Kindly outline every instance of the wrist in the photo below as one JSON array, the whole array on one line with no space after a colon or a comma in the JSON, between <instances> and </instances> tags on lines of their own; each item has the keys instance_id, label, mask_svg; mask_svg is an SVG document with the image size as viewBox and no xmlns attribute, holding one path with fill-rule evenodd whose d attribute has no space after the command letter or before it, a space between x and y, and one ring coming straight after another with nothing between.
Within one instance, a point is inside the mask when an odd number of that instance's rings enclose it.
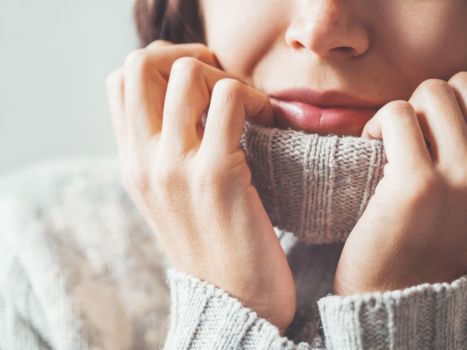
<instances>
[{"instance_id":1,"label":"wrist","mask_svg":"<svg viewBox=\"0 0 467 350\"><path fill-rule=\"evenodd\" d=\"M373 283L354 281L351 283L346 283L342 281L338 280L334 280L333 292L335 295L344 296L356 294L361 294L371 292L382 292L405 288L418 283L409 284L398 281L396 282L388 279L377 283ZM423 281L417 280L421 283Z\"/></svg>"}]
</instances>

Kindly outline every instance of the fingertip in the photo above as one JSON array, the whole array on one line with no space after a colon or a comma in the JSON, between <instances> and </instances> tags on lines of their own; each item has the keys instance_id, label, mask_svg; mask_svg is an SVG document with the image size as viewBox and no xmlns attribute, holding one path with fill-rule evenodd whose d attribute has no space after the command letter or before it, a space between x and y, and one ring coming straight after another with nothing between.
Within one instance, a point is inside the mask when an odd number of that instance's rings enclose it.
<instances>
[{"instance_id":1,"label":"fingertip","mask_svg":"<svg viewBox=\"0 0 467 350\"><path fill-rule=\"evenodd\" d=\"M371 118L365 125L362 131L362 137L370 140L375 139L382 140L382 133L381 128L379 124L379 117L377 114Z\"/></svg>"},{"instance_id":2,"label":"fingertip","mask_svg":"<svg viewBox=\"0 0 467 350\"><path fill-rule=\"evenodd\" d=\"M256 124L258 124L269 127L273 127L275 124L275 122L273 110L268 98L266 96L265 101L265 102L263 107L257 115L248 117L247 119L252 122Z\"/></svg>"}]
</instances>

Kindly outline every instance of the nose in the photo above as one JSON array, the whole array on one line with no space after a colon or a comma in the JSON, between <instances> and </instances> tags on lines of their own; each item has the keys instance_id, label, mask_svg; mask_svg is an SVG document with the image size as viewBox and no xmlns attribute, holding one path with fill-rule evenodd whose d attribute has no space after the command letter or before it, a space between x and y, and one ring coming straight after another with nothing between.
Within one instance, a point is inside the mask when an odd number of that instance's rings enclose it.
<instances>
[{"instance_id":1,"label":"nose","mask_svg":"<svg viewBox=\"0 0 467 350\"><path fill-rule=\"evenodd\" d=\"M307 2L306 9L302 6L298 10L299 15L292 22L286 31L285 38L288 45L295 50L307 49L311 51L320 58L328 58L332 55L342 55L352 58L363 54L368 50L369 44L369 34L361 22L360 24L352 15L352 1L342 0L315 0L317 1Z\"/></svg>"}]
</instances>

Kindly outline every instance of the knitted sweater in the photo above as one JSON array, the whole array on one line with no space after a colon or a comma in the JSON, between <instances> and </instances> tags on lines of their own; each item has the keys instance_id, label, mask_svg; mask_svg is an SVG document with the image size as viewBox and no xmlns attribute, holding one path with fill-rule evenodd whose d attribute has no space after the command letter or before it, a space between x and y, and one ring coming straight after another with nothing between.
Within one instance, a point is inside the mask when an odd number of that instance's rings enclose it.
<instances>
[{"instance_id":1,"label":"knitted sweater","mask_svg":"<svg viewBox=\"0 0 467 350\"><path fill-rule=\"evenodd\" d=\"M297 314L285 337L281 337L277 328L220 288L189 274L169 268L167 274L171 290L171 322L165 349L343 349L467 349L467 274L451 282L431 284L426 283L399 290L340 296L332 295L332 283L336 266L346 238L362 213L382 176L386 159L382 141L332 135L322 136L291 130L281 130L247 123L239 145L245 150L255 185L287 255L297 288Z\"/></svg>"},{"instance_id":2,"label":"knitted sweater","mask_svg":"<svg viewBox=\"0 0 467 350\"><path fill-rule=\"evenodd\" d=\"M363 213L383 174L386 161L383 142L379 140L369 140L361 137L328 135L326 136L289 129L285 130L254 124L246 121L240 143L246 154L247 160L252 173L252 181L259 194L273 225L280 229L294 234L299 240L314 244L341 242L345 240Z\"/></svg>"},{"instance_id":3,"label":"knitted sweater","mask_svg":"<svg viewBox=\"0 0 467 350\"><path fill-rule=\"evenodd\" d=\"M332 281L345 236L328 227L337 227L329 217L314 229L304 228L301 235L277 227L287 227L287 221L276 219L275 231L288 258L297 288L297 313L285 336L281 337L276 327L220 288L169 266L159 250L155 237L122 188L116 158L49 162L12 173L0 179L0 349L152 349L163 346L167 349L399 349L464 349L467 342L467 276L443 283L417 285L401 290L360 294L342 297L332 294ZM353 222L365 206L369 195L358 195L345 210L351 213L347 222ZM300 207L303 216L312 215L309 196L303 194ZM368 186L378 174L365 177L368 181L357 181L359 190ZM264 204L271 210L281 213L285 208ZM259 166L253 169L256 179L262 179ZM319 137L316 144L330 140ZM338 185L328 190L335 191L344 186ZM259 190L264 196L268 191ZM342 184L336 180L329 183Z\"/></svg>"}]
</instances>

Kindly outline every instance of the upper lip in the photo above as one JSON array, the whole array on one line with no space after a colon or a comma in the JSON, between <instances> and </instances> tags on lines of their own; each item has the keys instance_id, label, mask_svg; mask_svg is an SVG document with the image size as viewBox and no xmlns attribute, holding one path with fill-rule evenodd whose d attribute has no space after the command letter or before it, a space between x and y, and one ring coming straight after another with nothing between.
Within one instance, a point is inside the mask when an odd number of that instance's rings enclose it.
<instances>
[{"instance_id":1,"label":"upper lip","mask_svg":"<svg viewBox=\"0 0 467 350\"><path fill-rule=\"evenodd\" d=\"M316 106L321 108L332 107L377 108L383 105L379 102L368 100L347 94L347 93L335 90L330 90L320 91L307 88L293 88L268 94L270 97L285 101L296 102L300 102Z\"/></svg>"}]
</instances>

